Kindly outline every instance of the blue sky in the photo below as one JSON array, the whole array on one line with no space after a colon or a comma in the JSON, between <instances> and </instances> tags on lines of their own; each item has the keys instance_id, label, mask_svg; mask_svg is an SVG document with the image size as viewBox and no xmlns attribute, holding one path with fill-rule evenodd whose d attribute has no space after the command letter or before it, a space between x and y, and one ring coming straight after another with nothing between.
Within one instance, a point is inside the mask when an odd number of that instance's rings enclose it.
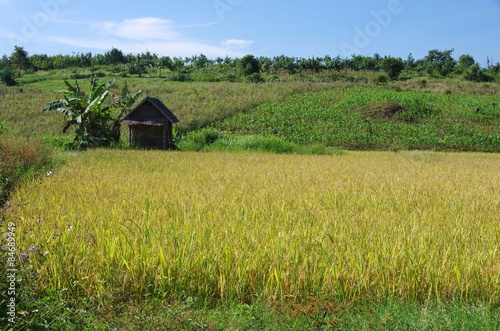
<instances>
[{"instance_id":1,"label":"blue sky","mask_svg":"<svg viewBox=\"0 0 500 331\"><path fill-rule=\"evenodd\" d=\"M430 49L455 49L454 57L469 53L484 67L487 57L495 62L500 61L500 0L478 0L474 1L456 0L355 0L351 1L333 0L193 0L175 1L145 0L132 2L107 0L0 0L0 54L10 54L15 44L23 47L30 54L69 54L81 52L103 53L114 46L126 53L139 53L147 51L168 56L190 56L202 53L211 58L228 56L239 57L248 54L273 57L279 55L302 57L322 56L326 55L348 57L353 54L370 55L376 53L406 58L410 52L417 59L424 57Z\"/></svg>"}]
</instances>

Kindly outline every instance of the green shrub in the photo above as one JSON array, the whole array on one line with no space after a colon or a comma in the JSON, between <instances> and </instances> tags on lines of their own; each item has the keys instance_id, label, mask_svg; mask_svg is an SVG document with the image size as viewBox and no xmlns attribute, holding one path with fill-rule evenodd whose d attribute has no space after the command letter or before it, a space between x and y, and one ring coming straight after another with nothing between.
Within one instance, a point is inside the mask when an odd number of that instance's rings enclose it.
<instances>
[{"instance_id":1,"label":"green shrub","mask_svg":"<svg viewBox=\"0 0 500 331\"><path fill-rule=\"evenodd\" d=\"M223 134L218 130L214 128L205 128L200 130L191 132L181 139L180 139L178 143L178 147L180 150L193 151L198 151L207 150L208 146L214 143L223 137Z\"/></svg>"},{"instance_id":2,"label":"green shrub","mask_svg":"<svg viewBox=\"0 0 500 331\"><path fill-rule=\"evenodd\" d=\"M373 79L374 83L375 83L379 85L383 85L387 84L388 80L388 76L384 74L379 74Z\"/></svg>"},{"instance_id":3,"label":"green shrub","mask_svg":"<svg viewBox=\"0 0 500 331\"><path fill-rule=\"evenodd\" d=\"M264 82L264 80L260 74L261 73L254 73L245 77L245 81L252 83L259 83Z\"/></svg>"},{"instance_id":4,"label":"green shrub","mask_svg":"<svg viewBox=\"0 0 500 331\"><path fill-rule=\"evenodd\" d=\"M14 72L8 67L3 67L5 68L0 68L0 84L2 84L2 83L8 86L17 86L18 84L16 80L14 78Z\"/></svg>"},{"instance_id":5,"label":"green shrub","mask_svg":"<svg viewBox=\"0 0 500 331\"><path fill-rule=\"evenodd\" d=\"M385 57L381 62L381 66L384 72L388 75L391 80L396 80L404 69L404 63L401 58Z\"/></svg>"},{"instance_id":6,"label":"green shrub","mask_svg":"<svg viewBox=\"0 0 500 331\"><path fill-rule=\"evenodd\" d=\"M476 63L466 70L464 74L464 77L466 80L478 82L489 82L494 80L494 78L488 75L484 69L480 69L479 65Z\"/></svg>"}]
</instances>

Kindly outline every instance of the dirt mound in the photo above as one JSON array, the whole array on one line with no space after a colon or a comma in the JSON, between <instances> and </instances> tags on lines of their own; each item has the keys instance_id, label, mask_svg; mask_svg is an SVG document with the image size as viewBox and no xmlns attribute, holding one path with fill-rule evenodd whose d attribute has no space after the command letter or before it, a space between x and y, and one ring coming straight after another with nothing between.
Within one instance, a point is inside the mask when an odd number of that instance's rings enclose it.
<instances>
[{"instance_id":1,"label":"dirt mound","mask_svg":"<svg viewBox=\"0 0 500 331\"><path fill-rule=\"evenodd\" d=\"M381 120L388 120L399 121L400 119L398 115L404 110L404 106L396 103L380 103L376 104L371 104L363 107L362 111L364 119L368 121Z\"/></svg>"}]
</instances>

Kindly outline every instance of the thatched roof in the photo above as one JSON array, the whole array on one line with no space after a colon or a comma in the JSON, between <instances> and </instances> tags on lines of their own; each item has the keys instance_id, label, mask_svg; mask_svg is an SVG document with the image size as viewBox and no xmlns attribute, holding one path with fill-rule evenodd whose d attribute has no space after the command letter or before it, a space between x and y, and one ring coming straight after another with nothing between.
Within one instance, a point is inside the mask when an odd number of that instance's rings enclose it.
<instances>
[{"instance_id":1,"label":"thatched roof","mask_svg":"<svg viewBox=\"0 0 500 331\"><path fill-rule=\"evenodd\" d=\"M127 114L123 118L121 122L128 125L140 125L161 126L168 122L173 124L180 122L177 118L159 99L148 96L144 99L133 109ZM157 111L152 111L151 108L152 108Z\"/></svg>"}]
</instances>

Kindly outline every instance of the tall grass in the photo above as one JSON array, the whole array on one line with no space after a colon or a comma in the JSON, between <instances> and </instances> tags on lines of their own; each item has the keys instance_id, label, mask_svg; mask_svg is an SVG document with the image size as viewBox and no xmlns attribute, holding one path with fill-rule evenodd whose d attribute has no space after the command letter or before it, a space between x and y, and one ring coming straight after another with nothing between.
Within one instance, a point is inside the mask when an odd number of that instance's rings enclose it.
<instances>
[{"instance_id":1,"label":"tall grass","mask_svg":"<svg viewBox=\"0 0 500 331\"><path fill-rule=\"evenodd\" d=\"M33 247L24 265L30 265L41 286L60 292L63 297L100 303L107 303L153 295L173 300L188 299L209 304L230 300L248 303L258 299L269 301L306 298L312 296L329 300L343 300L396 298L415 301L456 299L466 302L500 303L500 234L498 230L500 203L498 196L500 189L499 155L477 154L439 154L424 152L378 153L351 153L341 156L313 156L244 154L117 151L94 150L77 156L55 174L36 186L25 185L13 194L10 221L16 223L19 235L17 246L22 253Z\"/></svg>"},{"instance_id":2,"label":"tall grass","mask_svg":"<svg viewBox=\"0 0 500 331\"><path fill-rule=\"evenodd\" d=\"M36 176L43 176L46 169L55 162L53 158L52 152L37 141L30 141L14 138L6 134L0 133L0 211L7 199L11 190L23 180L30 179Z\"/></svg>"}]
</instances>

